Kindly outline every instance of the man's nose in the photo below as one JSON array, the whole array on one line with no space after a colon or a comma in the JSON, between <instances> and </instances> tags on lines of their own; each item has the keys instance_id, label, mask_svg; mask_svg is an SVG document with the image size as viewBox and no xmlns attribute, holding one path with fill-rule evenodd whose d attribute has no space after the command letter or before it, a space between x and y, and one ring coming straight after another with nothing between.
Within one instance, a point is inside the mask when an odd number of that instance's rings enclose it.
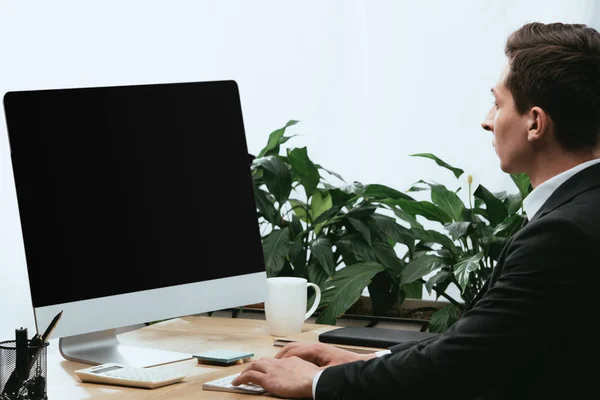
<instances>
[{"instance_id":1,"label":"man's nose","mask_svg":"<svg viewBox=\"0 0 600 400\"><path fill-rule=\"evenodd\" d=\"M488 112L485 117L481 124L482 128L487 131L493 132L493 124L495 112L495 110L493 106Z\"/></svg>"}]
</instances>

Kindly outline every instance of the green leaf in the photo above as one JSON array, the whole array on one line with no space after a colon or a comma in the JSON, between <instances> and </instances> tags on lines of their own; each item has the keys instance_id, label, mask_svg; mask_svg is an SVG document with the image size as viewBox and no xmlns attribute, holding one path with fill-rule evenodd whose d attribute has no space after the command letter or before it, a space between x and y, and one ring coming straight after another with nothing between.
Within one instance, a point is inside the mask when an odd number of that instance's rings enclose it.
<instances>
[{"instance_id":1,"label":"green leaf","mask_svg":"<svg viewBox=\"0 0 600 400\"><path fill-rule=\"evenodd\" d=\"M294 148L288 155L288 161L297 174L302 185L305 189L307 196L311 196L315 191L320 180L320 176L317 168L308 157L307 148L303 147L304 148Z\"/></svg>"},{"instance_id":2,"label":"green leaf","mask_svg":"<svg viewBox=\"0 0 600 400\"><path fill-rule=\"evenodd\" d=\"M337 205L346 206L354 202L358 198L355 194L346 192L338 188L329 187L329 193L332 199L332 203L335 207Z\"/></svg>"},{"instance_id":3,"label":"green leaf","mask_svg":"<svg viewBox=\"0 0 600 400\"><path fill-rule=\"evenodd\" d=\"M438 165L447 169L453 172L456 178L459 178L464 172L462 169L451 166L434 155L429 153L420 153L418 154L413 154L410 156L417 157L422 157L431 159L435 161Z\"/></svg>"},{"instance_id":4,"label":"green leaf","mask_svg":"<svg viewBox=\"0 0 600 400\"><path fill-rule=\"evenodd\" d=\"M363 195L365 197L371 197L377 199L386 199L384 198L399 199L414 200L413 198L407 195L396 190L383 185L377 184L371 184L366 186Z\"/></svg>"},{"instance_id":5,"label":"green leaf","mask_svg":"<svg viewBox=\"0 0 600 400\"><path fill-rule=\"evenodd\" d=\"M413 260L406 265L401 275L401 280L402 284L407 284L416 281L434 271L445 266L444 260L438 256L432 255L424 255Z\"/></svg>"},{"instance_id":6,"label":"green leaf","mask_svg":"<svg viewBox=\"0 0 600 400\"><path fill-rule=\"evenodd\" d=\"M480 267L479 263L482 259L484 255L483 252L479 252L479 253L463 260L454 265L454 274L456 278L458 283L462 289L463 294L468 284L471 272L477 271Z\"/></svg>"},{"instance_id":7,"label":"green leaf","mask_svg":"<svg viewBox=\"0 0 600 400\"><path fill-rule=\"evenodd\" d=\"M398 298L400 288L397 281L386 271L376 274L368 286L370 299L372 305L373 315L385 315L388 310L394 305Z\"/></svg>"},{"instance_id":8,"label":"green leaf","mask_svg":"<svg viewBox=\"0 0 600 400\"><path fill-rule=\"evenodd\" d=\"M402 290L405 294L406 298L418 299L422 299L423 295L423 286L420 281L419 282L418 280L411 283L402 285Z\"/></svg>"},{"instance_id":9,"label":"green leaf","mask_svg":"<svg viewBox=\"0 0 600 400\"><path fill-rule=\"evenodd\" d=\"M329 174L335 177L344 182L346 182L345 181L341 175L325 168L320 165L316 164L314 165L319 169L323 170Z\"/></svg>"},{"instance_id":10,"label":"green leaf","mask_svg":"<svg viewBox=\"0 0 600 400\"><path fill-rule=\"evenodd\" d=\"M425 283L425 288L430 295L434 285L436 285L438 295L446 289L450 282L453 275L450 271L443 269L436 274L432 277Z\"/></svg>"},{"instance_id":11,"label":"green leaf","mask_svg":"<svg viewBox=\"0 0 600 400\"><path fill-rule=\"evenodd\" d=\"M484 209L480 208L475 208L473 211L475 214L483 216L485 219L489 221L490 220L490 216L488 212Z\"/></svg>"},{"instance_id":12,"label":"green leaf","mask_svg":"<svg viewBox=\"0 0 600 400\"><path fill-rule=\"evenodd\" d=\"M433 185L431 188L431 198L433 203L435 204L455 221L461 221L465 207L463 203L455 193L449 190L442 185Z\"/></svg>"},{"instance_id":13,"label":"green leaf","mask_svg":"<svg viewBox=\"0 0 600 400\"><path fill-rule=\"evenodd\" d=\"M327 191L324 197L321 192L322 191L316 190L311 198L311 217L313 221L321 215L328 210L332 208L332 198ZM325 221L315 225L315 232L318 236L325 223Z\"/></svg>"},{"instance_id":14,"label":"green leaf","mask_svg":"<svg viewBox=\"0 0 600 400\"><path fill-rule=\"evenodd\" d=\"M377 262L386 267L393 276L396 277L400 275L402 271L404 266L402 262L393 248L389 244L382 242L376 242L372 244L372 248L376 258Z\"/></svg>"},{"instance_id":15,"label":"green leaf","mask_svg":"<svg viewBox=\"0 0 600 400\"><path fill-rule=\"evenodd\" d=\"M415 217L407 213L404 210L396 208L393 211L395 215L406 222L410 224L411 228L419 228L423 229L423 225L419 223Z\"/></svg>"},{"instance_id":16,"label":"green leaf","mask_svg":"<svg viewBox=\"0 0 600 400\"><path fill-rule=\"evenodd\" d=\"M294 137L299 136L297 135L292 135L290 136L283 136L279 141L279 143L280 145L285 143Z\"/></svg>"},{"instance_id":17,"label":"green leaf","mask_svg":"<svg viewBox=\"0 0 600 400\"><path fill-rule=\"evenodd\" d=\"M329 192L325 192L324 197L321 191L315 191L311 199L311 215L313 220L314 220L326 211L332 208L332 199Z\"/></svg>"},{"instance_id":18,"label":"green leaf","mask_svg":"<svg viewBox=\"0 0 600 400\"><path fill-rule=\"evenodd\" d=\"M452 240L457 240L465 235L468 231L471 225L471 222L461 221L459 222L452 222L454 223L444 225L444 228L448 231L451 236Z\"/></svg>"},{"instance_id":19,"label":"green leaf","mask_svg":"<svg viewBox=\"0 0 600 400\"><path fill-rule=\"evenodd\" d=\"M452 217L443 210L432 203L425 201L410 201L402 199L399 199L395 201L397 205L399 205L401 209L410 215L415 216L420 215L429 220L439 222L443 224L452 222Z\"/></svg>"},{"instance_id":20,"label":"green leaf","mask_svg":"<svg viewBox=\"0 0 600 400\"><path fill-rule=\"evenodd\" d=\"M257 158L260 158L269 155L273 154L277 155L279 152L280 144L284 143L285 141L282 142L282 138L285 132L285 129L298 123L300 121L293 120L289 120L283 128L278 129L272 132L269 136L268 142L266 147L261 150Z\"/></svg>"},{"instance_id":21,"label":"green leaf","mask_svg":"<svg viewBox=\"0 0 600 400\"><path fill-rule=\"evenodd\" d=\"M341 212L342 206L343 205L335 205L337 206L333 206L326 211L321 214L316 218L312 221L313 225L317 225L330 220L339 215L345 215L343 214L345 213Z\"/></svg>"},{"instance_id":22,"label":"green leaf","mask_svg":"<svg viewBox=\"0 0 600 400\"><path fill-rule=\"evenodd\" d=\"M514 194L509 194L504 202L507 208L509 216L516 213L520 210L522 206L522 202L521 195L520 193L516 193Z\"/></svg>"},{"instance_id":23,"label":"green leaf","mask_svg":"<svg viewBox=\"0 0 600 400\"><path fill-rule=\"evenodd\" d=\"M289 199L289 202L292 207L292 210L297 217L301 220L308 223L309 222L308 213L307 215L308 206L307 204L299 200L293 199Z\"/></svg>"},{"instance_id":24,"label":"green leaf","mask_svg":"<svg viewBox=\"0 0 600 400\"><path fill-rule=\"evenodd\" d=\"M517 187L522 199L524 200L532 190L531 182L528 176L524 173L517 174L510 174L511 178Z\"/></svg>"},{"instance_id":25,"label":"green leaf","mask_svg":"<svg viewBox=\"0 0 600 400\"><path fill-rule=\"evenodd\" d=\"M367 287L375 275L385 270L384 267L377 263L373 262L363 262L347 266L337 271L333 278L323 284L322 291L321 305L325 308L316 321L317 324L326 324L335 325L337 317L341 315L357 301L361 295L365 287Z\"/></svg>"},{"instance_id":26,"label":"green leaf","mask_svg":"<svg viewBox=\"0 0 600 400\"><path fill-rule=\"evenodd\" d=\"M524 219L521 215L513 214L505 219L502 223L496 226L492 234L495 236L502 236L509 237L515 234L523 225Z\"/></svg>"},{"instance_id":27,"label":"green leaf","mask_svg":"<svg viewBox=\"0 0 600 400\"><path fill-rule=\"evenodd\" d=\"M272 224L277 224L278 214L276 209L274 205L274 200L272 195L263 190L258 188L254 188L254 196L257 208L262 214L266 220Z\"/></svg>"},{"instance_id":28,"label":"green leaf","mask_svg":"<svg viewBox=\"0 0 600 400\"><path fill-rule=\"evenodd\" d=\"M335 264L333 259L332 244L330 240L326 238L316 238L312 243L310 248L311 250L311 254L316 260L323 270L328 276L333 276L335 269Z\"/></svg>"},{"instance_id":29,"label":"green leaf","mask_svg":"<svg viewBox=\"0 0 600 400\"><path fill-rule=\"evenodd\" d=\"M341 257L341 260L344 265L352 265L358 263L359 261L352 251L351 246L348 242L342 242L341 245L339 241L334 244L336 246L336 250L334 253L334 260L336 260L336 263L339 262L339 258ZM376 261L375 256L369 261Z\"/></svg>"},{"instance_id":30,"label":"green leaf","mask_svg":"<svg viewBox=\"0 0 600 400\"><path fill-rule=\"evenodd\" d=\"M507 199L507 195L506 191L503 191L499 192L494 192L493 195L494 197L503 202Z\"/></svg>"},{"instance_id":31,"label":"green leaf","mask_svg":"<svg viewBox=\"0 0 600 400\"><path fill-rule=\"evenodd\" d=\"M253 161L264 168L263 179L269 191L281 205L288 199L292 186L291 174L286 164L278 158L274 156L268 156L256 159Z\"/></svg>"},{"instance_id":32,"label":"green leaf","mask_svg":"<svg viewBox=\"0 0 600 400\"><path fill-rule=\"evenodd\" d=\"M431 189L429 188L424 188L416 186L412 186L406 191L410 192L414 192L427 191Z\"/></svg>"},{"instance_id":33,"label":"green leaf","mask_svg":"<svg viewBox=\"0 0 600 400\"><path fill-rule=\"evenodd\" d=\"M300 235L300 234L305 231L299 219L296 215L297 214L292 214L292 216L290 224L291 229L292 237L296 237Z\"/></svg>"},{"instance_id":34,"label":"green leaf","mask_svg":"<svg viewBox=\"0 0 600 400\"><path fill-rule=\"evenodd\" d=\"M283 267L286 260L290 252L290 241L288 227L280 230L275 230L263 239L263 249L267 273L269 277L277 276Z\"/></svg>"},{"instance_id":35,"label":"green leaf","mask_svg":"<svg viewBox=\"0 0 600 400\"><path fill-rule=\"evenodd\" d=\"M444 259L447 264L449 265L453 264L456 260L456 257L458 255L444 248L441 248L436 250L435 249L435 253Z\"/></svg>"},{"instance_id":36,"label":"green leaf","mask_svg":"<svg viewBox=\"0 0 600 400\"><path fill-rule=\"evenodd\" d=\"M430 319L429 326L429 331L436 333L443 333L459 319L459 309L451 303L444 308L433 313Z\"/></svg>"},{"instance_id":37,"label":"green leaf","mask_svg":"<svg viewBox=\"0 0 600 400\"><path fill-rule=\"evenodd\" d=\"M287 277L293 277L294 275L294 270L291 265L291 263L287 260L286 260L283 267L276 276Z\"/></svg>"},{"instance_id":38,"label":"green leaf","mask_svg":"<svg viewBox=\"0 0 600 400\"><path fill-rule=\"evenodd\" d=\"M377 206L365 202L360 205L350 210L346 215L350 218L358 219L360 220L364 218L369 217L377 210Z\"/></svg>"},{"instance_id":39,"label":"green leaf","mask_svg":"<svg viewBox=\"0 0 600 400\"><path fill-rule=\"evenodd\" d=\"M416 182L408 189L408 192L415 192L426 191L430 190L431 186L432 185L427 182L424 181L424 180L420 180ZM428 187L421 187L416 185L425 185Z\"/></svg>"},{"instance_id":40,"label":"green leaf","mask_svg":"<svg viewBox=\"0 0 600 400\"><path fill-rule=\"evenodd\" d=\"M372 217L377 226L386 237L390 239L396 243L401 243L405 245L412 251L414 250L414 244L415 240L410 230L403 226L397 224L395 220L389 217L374 213Z\"/></svg>"},{"instance_id":41,"label":"green leaf","mask_svg":"<svg viewBox=\"0 0 600 400\"><path fill-rule=\"evenodd\" d=\"M366 243L364 239L361 235L357 233L351 234L346 234L336 242L336 245L342 247L344 250L349 251L356 257L358 261L376 261L376 257L374 252L372 248Z\"/></svg>"},{"instance_id":42,"label":"green leaf","mask_svg":"<svg viewBox=\"0 0 600 400\"><path fill-rule=\"evenodd\" d=\"M308 267L308 281L316 284L321 287L327 280L330 276L326 273L320 265L316 264L310 264Z\"/></svg>"},{"instance_id":43,"label":"green leaf","mask_svg":"<svg viewBox=\"0 0 600 400\"><path fill-rule=\"evenodd\" d=\"M298 235L295 240L291 242L290 247L289 260L294 269L294 276L298 277L307 278L307 262L306 258L307 254L306 249L303 244L303 239L302 235Z\"/></svg>"},{"instance_id":44,"label":"green leaf","mask_svg":"<svg viewBox=\"0 0 600 400\"><path fill-rule=\"evenodd\" d=\"M349 217L348 220L352 226L365 240L370 247L371 245L371 234L369 228L362 221L352 218Z\"/></svg>"},{"instance_id":45,"label":"green leaf","mask_svg":"<svg viewBox=\"0 0 600 400\"><path fill-rule=\"evenodd\" d=\"M496 225L502 222L508 215L508 211L506 207L502 201L497 198L488 190L482 185L479 185L475 191L474 196L483 200L486 206L486 210L489 218L489 222L493 225Z\"/></svg>"},{"instance_id":46,"label":"green leaf","mask_svg":"<svg viewBox=\"0 0 600 400\"><path fill-rule=\"evenodd\" d=\"M439 232L432 230L426 230L418 228L413 228L412 231L415 238L425 243L436 243L440 244L454 254L458 254L459 250L452 240L447 236Z\"/></svg>"}]
</instances>

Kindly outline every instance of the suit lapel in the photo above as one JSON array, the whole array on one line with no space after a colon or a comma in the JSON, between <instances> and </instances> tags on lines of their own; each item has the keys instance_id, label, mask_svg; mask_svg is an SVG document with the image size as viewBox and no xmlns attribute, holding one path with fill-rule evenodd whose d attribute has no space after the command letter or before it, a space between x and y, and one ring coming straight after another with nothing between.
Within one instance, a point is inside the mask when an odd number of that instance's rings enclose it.
<instances>
[{"instance_id":1,"label":"suit lapel","mask_svg":"<svg viewBox=\"0 0 600 400\"><path fill-rule=\"evenodd\" d=\"M534 216L530 219L530 223L540 218L576 197L582 193L600 186L600 163L591 166L577 173L557 188L555 192L548 199Z\"/></svg>"}]
</instances>

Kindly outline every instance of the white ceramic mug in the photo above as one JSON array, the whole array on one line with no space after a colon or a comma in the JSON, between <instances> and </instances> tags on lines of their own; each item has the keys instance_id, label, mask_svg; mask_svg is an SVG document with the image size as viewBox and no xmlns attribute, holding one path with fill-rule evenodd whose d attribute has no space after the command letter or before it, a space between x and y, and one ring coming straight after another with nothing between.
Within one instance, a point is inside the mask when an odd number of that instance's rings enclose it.
<instances>
[{"instance_id":1,"label":"white ceramic mug","mask_svg":"<svg viewBox=\"0 0 600 400\"><path fill-rule=\"evenodd\" d=\"M272 336L285 336L300 333L304 323L316 310L320 302L321 296L321 292L319 287L303 278L287 277L267 278L268 295L265 306L266 319ZM315 300L310 310L306 313L307 299L307 287L313 287L316 292Z\"/></svg>"}]
</instances>

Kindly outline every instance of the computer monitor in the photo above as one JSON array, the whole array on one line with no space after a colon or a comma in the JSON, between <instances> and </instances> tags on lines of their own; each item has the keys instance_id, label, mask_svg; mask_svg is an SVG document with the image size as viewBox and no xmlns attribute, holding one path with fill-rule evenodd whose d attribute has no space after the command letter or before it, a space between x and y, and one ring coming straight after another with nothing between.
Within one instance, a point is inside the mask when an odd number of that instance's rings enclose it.
<instances>
[{"instance_id":1,"label":"computer monitor","mask_svg":"<svg viewBox=\"0 0 600 400\"><path fill-rule=\"evenodd\" d=\"M233 80L120 86L14 91L4 94L4 105L29 282L37 330L41 333L60 310L63 315L52 336L60 338L60 351L66 359L93 364L113 362L148 367L192 357L186 354L123 346L116 339L115 328L262 302L266 296L266 276L238 87Z\"/></svg>"}]
</instances>

